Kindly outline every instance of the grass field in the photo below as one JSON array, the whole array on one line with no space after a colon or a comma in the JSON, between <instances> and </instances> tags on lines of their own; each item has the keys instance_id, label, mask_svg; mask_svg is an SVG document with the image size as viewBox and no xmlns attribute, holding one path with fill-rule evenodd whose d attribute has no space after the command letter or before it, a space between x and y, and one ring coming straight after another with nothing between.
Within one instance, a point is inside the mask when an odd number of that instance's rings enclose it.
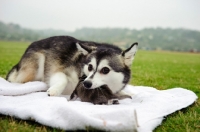
<instances>
[{"instance_id":1,"label":"grass field","mask_svg":"<svg viewBox=\"0 0 200 132\"><path fill-rule=\"evenodd\" d=\"M180 53L170 52L166 52L144 51L138 51L135 58L134 63L132 67L133 74L130 83L136 85L151 86L161 90L177 87L181 87L186 88L193 91L200 97L200 54ZM155 129L156 132L200 132L200 98L193 105L180 111L174 113L166 117L161 126ZM28 43L16 42L6 42L0 41L0 76L5 78L7 73L13 65L17 63L28 45ZM0 132L9 131L43 131L51 131L56 132L61 130L56 129L44 126L39 124L32 121L25 121L16 119L8 116L0 115Z\"/></svg>"}]
</instances>

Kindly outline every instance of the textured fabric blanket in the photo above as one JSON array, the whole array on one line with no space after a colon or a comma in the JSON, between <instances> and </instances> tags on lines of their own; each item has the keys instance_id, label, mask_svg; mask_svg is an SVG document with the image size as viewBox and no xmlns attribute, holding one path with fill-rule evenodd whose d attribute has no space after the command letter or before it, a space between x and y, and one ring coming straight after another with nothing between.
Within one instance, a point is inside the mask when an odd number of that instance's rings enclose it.
<instances>
[{"instance_id":1,"label":"textured fabric blanket","mask_svg":"<svg viewBox=\"0 0 200 132\"><path fill-rule=\"evenodd\" d=\"M48 97L46 91L47 87L44 83L40 82L31 82L23 84L14 84L8 82L2 78L0 78L0 114L8 115L16 117L21 119L28 120L34 120L39 123L49 126L66 130L75 130L80 129L84 130L89 126L97 129L109 131L133 131L135 130L141 132L153 131L158 125L160 125L164 117L176 111L186 107L192 104L198 97L191 91L181 88L176 88L165 90L158 90L152 87L136 86L127 85L124 91L132 95L132 99L128 99L120 100L120 105L93 105L92 103L80 102L79 100L73 101L68 101L69 96L64 95L59 97Z\"/></svg>"}]
</instances>

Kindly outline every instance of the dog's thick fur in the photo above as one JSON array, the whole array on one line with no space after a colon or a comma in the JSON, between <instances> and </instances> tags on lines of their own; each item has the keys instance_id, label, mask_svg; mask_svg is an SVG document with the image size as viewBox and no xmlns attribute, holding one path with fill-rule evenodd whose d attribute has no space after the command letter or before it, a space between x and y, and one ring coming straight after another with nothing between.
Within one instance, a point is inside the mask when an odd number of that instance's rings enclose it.
<instances>
[{"instance_id":1,"label":"dog's thick fur","mask_svg":"<svg viewBox=\"0 0 200 132\"><path fill-rule=\"evenodd\" d=\"M128 82L130 78L131 73L129 68L134 58L137 48L137 43L133 44L131 47L124 51L117 47L116 46L103 43L99 43L86 41L81 41L69 36L56 36L34 42L28 47L18 64L17 64L11 69L6 78L8 81L12 82L23 83L31 81L42 81L46 83L50 87L47 91L48 95L53 96L57 96L61 94L71 94L77 85L79 81L79 77L81 77L84 73L87 77L84 84L89 88L94 89L95 87L99 87L103 85L107 85L113 93L119 92ZM102 70L106 68L104 67L109 68L109 74L102 74ZM94 67L90 72L89 69L89 65Z\"/></svg>"}]
</instances>

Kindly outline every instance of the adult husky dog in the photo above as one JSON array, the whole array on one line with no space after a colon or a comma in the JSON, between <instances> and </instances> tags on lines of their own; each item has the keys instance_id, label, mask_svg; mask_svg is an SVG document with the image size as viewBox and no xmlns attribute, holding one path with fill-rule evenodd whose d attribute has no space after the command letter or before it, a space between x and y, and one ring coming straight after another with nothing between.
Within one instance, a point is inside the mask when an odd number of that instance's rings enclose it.
<instances>
[{"instance_id":1,"label":"adult husky dog","mask_svg":"<svg viewBox=\"0 0 200 132\"><path fill-rule=\"evenodd\" d=\"M66 94L71 94L75 88L79 81L79 77L85 74L87 77L83 83L85 87L93 89L101 86L106 85L110 88L113 93L116 93L123 89L129 81L131 74L130 67L134 58L137 48L137 43L132 44L129 48L123 51L119 48L115 46L103 43L99 43L86 41L82 41L69 36L56 36L52 37L38 41L32 43L26 50L18 64L17 64L11 69L6 78L9 82L23 83L31 81L42 81L46 83L49 87L47 91L49 96L59 96L61 93Z\"/></svg>"}]
</instances>

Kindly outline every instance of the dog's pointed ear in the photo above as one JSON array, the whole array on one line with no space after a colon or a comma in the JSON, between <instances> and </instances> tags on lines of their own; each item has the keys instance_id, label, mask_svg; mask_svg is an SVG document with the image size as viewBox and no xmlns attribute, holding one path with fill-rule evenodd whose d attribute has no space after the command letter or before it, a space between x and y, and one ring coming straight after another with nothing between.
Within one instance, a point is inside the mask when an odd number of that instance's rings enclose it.
<instances>
[{"instance_id":1,"label":"dog's pointed ear","mask_svg":"<svg viewBox=\"0 0 200 132\"><path fill-rule=\"evenodd\" d=\"M132 63L134 59L134 57L136 53L138 47L138 43L136 42L137 43L132 44L129 48L122 52L122 56L124 60L125 65L130 66L131 66Z\"/></svg>"},{"instance_id":2,"label":"dog's pointed ear","mask_svg":"<svg viewBox=\"0 0 200 132\"><path fill-rule=\"evenodd\" d=\"M82 54L86 55L92 52L93 49L91 47L84 45L82 45L78 43L76 43L76 46L79 52L84 53Z\"/></svg>"}]
</instances>

